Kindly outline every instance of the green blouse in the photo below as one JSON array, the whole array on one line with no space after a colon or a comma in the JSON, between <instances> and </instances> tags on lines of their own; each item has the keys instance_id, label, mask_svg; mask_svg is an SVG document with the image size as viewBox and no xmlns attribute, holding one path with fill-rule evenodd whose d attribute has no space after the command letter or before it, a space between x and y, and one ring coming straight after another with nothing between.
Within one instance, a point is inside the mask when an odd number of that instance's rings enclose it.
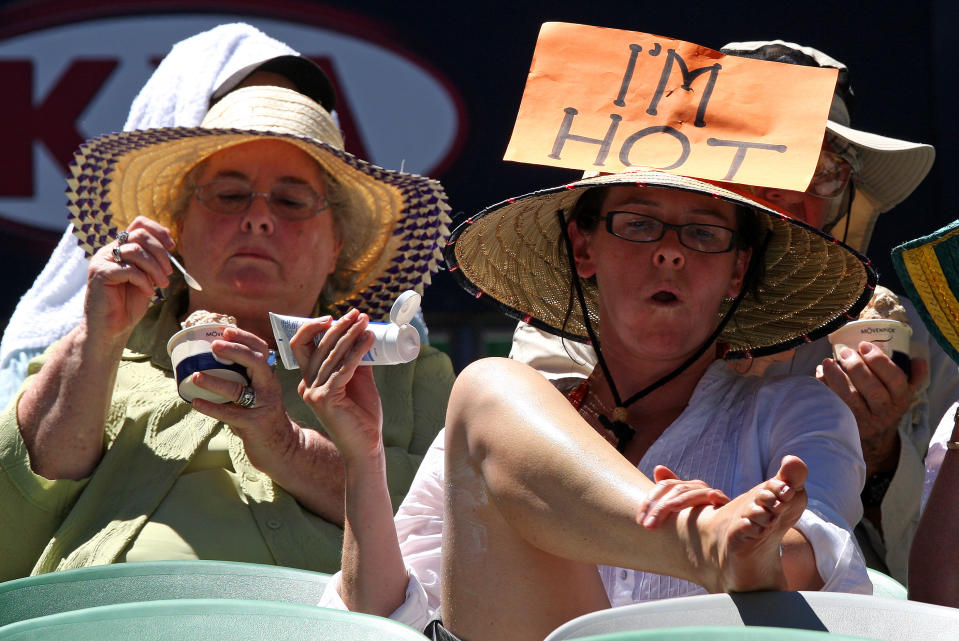
<instances>
[{"instance_id":1,"label":"green blouse","mask_svg":"<svg viewBox=\"0 0 959 641\"><path fill-rule=\"evenodd\" d=\"M57 570L147 558L210 558L263 562L323 572L338 570L343 529L303 509L295 499L249 463L240 440L223 423L194 411L177 393L165 342L180 328L176 318L184 303L181 297L153 307L136 329L123 353L105 426L103 457L91 476L82 480L49 480L33 473L16 421L17 396L0 414L0 524L0 581ZM448 357L425 345L416 361L402 365L374 367L374 376L382 400L389 486L395 509L402 502L425 451L444 423L447 402L454 376ZM288 414L300 425L324 430L297 392L300 372L277 368ZM46 359L44 354L31 363L27 386Z\"/></svg>"}]
</instances>

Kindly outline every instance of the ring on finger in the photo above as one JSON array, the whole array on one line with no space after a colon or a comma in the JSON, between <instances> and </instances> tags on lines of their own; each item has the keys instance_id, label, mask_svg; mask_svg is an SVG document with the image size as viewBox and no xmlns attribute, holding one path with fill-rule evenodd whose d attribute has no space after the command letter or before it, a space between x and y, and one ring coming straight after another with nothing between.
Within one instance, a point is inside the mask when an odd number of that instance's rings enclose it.
<instances>
[{"instance_id":1,"label":"ring on finger","mask_svg":"<svg viewBox=\"0 0 959 641\"><path fill-rule=\"evenodd\" d=\"M120 251L120 247L129 241L129 234L125 229L118 232L116 239L116 243L112 250L112 256L115 263L122 265L123 261Z\"/></svg>"},{"instance_id":2,"label":"ring on finger","mask_svg":"<svg viewBox=\"0 0 959 641\"><path fill-rule=\"evenodd\" d=\"M241 390L239 396L235 402L236 405L249 409L255 408L256 402L256 392L251 386L244 386Z\"/></svg>"}]
</instances>

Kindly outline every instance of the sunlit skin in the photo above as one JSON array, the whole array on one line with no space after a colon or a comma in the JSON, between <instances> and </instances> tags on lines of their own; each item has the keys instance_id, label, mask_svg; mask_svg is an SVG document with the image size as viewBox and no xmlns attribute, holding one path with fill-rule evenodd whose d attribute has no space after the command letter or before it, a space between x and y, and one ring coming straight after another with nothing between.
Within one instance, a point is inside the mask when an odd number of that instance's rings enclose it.
<instances>
[{"instance_id":1,"label":"sunlit skin","mask_svg":"<svg viewBox=\"0 0 959 641\"><path fill-rule=\"evenodd\" d=\"M445 499L443 534L443 618L450 630L466 639L541 639L565 619L610 606L595 566L601 563L687 577L714 590L817 588L821 584L809 544L791 527L805 508L806 467L798 458L786 456L777 475L732 500L700 481L680 481L665 467L655 470L656 485L636 468L637 451L616 452L553 385L529 367L511 359L483 359L467 367L456 381L447 411ZM721 299L739 292L750 253L739 251L707 255L682 246L673 230L654 243L632 243L608 234L603 223L590 234L569 226L580 275L599 279L602 314L604 345L617 384L630 391L672 369L706 341L716 322ZM393 522L378 418L351 411L372 384L356 365L363 349L353 328L334 343L329 332L317 346L312 340L328 321L308 322L291 342L299 362L306 363L300 393L318 415L350 411L350 420L329 422L343 430L331 436L344 453L347 510L340 594L351 609L387 616L404 601L408 579ZM615 209L642 212L672 224L705 223L736 227L736 208L722 201L676 191L627 187L613 189L602 206L602 213ZM656 436L675 418L675 409L686 406L704 369L717 357L711 349L681 376L631 408L629 422ZM609 396L607 382L599 373L590 394ZM350 317L337 325L361 324L362 318Z\"/></svg>"},{"instance_id":2,"label":"sunlit skin","mask_svg":"<svg viewBox=\"0 0 959 641\"><path fill-rule=\"evenodd\" d=\"M811 547L799 532L791 528L805 506L805 493L798 502L782 486L801 488L807 471L799 459L786 458L779 476L732 500L698 481L681 482L665 467L654 472L659 490L637 471L636 462L683 410L716 353L709 349L677 377L629 407L628 423L638 429L622 457L592 430L582 431L583 418L543 377L513 361L475 363L462 372L452 393L447 415L447 485L458 490L446 496L448 524L444 523L443 615L451 630L465 638L516 639L541 638L564 619L610 606L593 564L597 562L683 576L685 534L690 514L682 508L710 504L694 510L698 542L708 541L710 562L694 561L693 580L713 590L815 588L821 586ZM621 396L626 397L677 368L705 343L716 326L721 300L739 293L751 254L747 250L708 254L684 247L673 229L656 242L634 243L609 234L603 221L588 234L569 224L578 275L598 279L602 350ZM675 225L698 223L737 228L736 206L710 197L674 190L624 186L611 189L599 209L602 216L613 210L641 213ZM589 379L590 391L608 407L614 406L607 380L598 366ZM493 623L469 605L479 599L499 613ZM479 531L495 555L471 555ZM697 572L715 562L724 578L697 576ZM513 602L525 602L522 617L510 617ZM639 557L644 544L658 551L655 559ZM677 527L682 545L674 548L669 532ZM639 523L648 540L630 526ZM578 587L557 591L557 585Z\"/></svg>"},{"instance_id":3,"label":"sunlit skin","mask_svg":"<svg viewBox=\"0 0 959 641\"><path fill-rule=\"evenodd\" d=\"M724 296L734 297L739 291L748 265L749 252L735 250L712 254L695 251L682 245L675 230L667 230L662 240L646 243L629 242L605 231L605 223L602 219L593 233L584 234L573 223L569 226L578 273L585 279L595 275L600 290L604 292L600 304L601 332L604 353L611 364L623 361L622 373L614 368L614 380L626 390L636 390L679 365L701 346L715 327L721 302ZM674 190L620 186L611 189L601 207L602 215L612 211L628 211L650 215L672 224L702 223L736 228L735 205L703 195ZM657 363L657 368L640 373L627 364L637 362ZM613 260L597 261L598 254Z\"/></svg>"},{"instance_id":4,"label":"sunlit skin","mask_svg":"<svg viewBox=\"0 0 959 641\"><path fill-rule=\"evenodd\" d=\"M242 310L239 326L252 328L257 335L270 337L267 312L309 316L327 276L334 271L341 243L335 232L332 211L328 208L308 220L291 221L278 218L270 210L265 198L257 196L244 214L232 216L210 212L195 197L190 200L180 228L178 250L188 271L203 285L203 291L191 293L189 310ZM267 192L282 182L307 184L320 195L325 193L320 166L308 155L289 143L273 140L259 140L227 149L210 156L197 181L198 185L223 177L237 178L249 183L255 192Z\"/></svg>"}]
</instances>

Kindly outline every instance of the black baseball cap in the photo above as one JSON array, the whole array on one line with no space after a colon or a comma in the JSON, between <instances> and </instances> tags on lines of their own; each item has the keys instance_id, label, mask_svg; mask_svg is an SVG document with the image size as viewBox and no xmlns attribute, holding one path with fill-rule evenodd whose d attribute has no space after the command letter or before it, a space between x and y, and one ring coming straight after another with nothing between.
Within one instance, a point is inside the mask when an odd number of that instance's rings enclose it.
<instances>
[{"instance_id":1,"label":"black baseball cap","mask_svg":"<svg viewBox=\"0 0 959 641\"><path fill-rule=\"evenodd\" d=\"M211 96L210 101L211 106L236 88L253 73L261 71L274 73L284 76L294 84L298 92L312 99L331 113L335 108L336 98L333 86L325 72L317 65L305 57L294 55L283 55L246 66L237 71L224 81Z\"/></svg>"}]
</instances>

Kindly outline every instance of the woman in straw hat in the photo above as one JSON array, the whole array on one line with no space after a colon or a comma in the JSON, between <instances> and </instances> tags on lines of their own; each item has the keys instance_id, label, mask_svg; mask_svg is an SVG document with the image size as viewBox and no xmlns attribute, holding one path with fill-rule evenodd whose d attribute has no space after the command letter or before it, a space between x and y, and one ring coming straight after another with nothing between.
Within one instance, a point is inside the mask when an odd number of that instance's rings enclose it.
<instances>
[{"instance_id":1,"label":"woman in straw hat","mask_svg":"<svg viewBox=\"0 0 959 641\"><path fill-rule=\"evenodd\" d=\"M68 191L71 218L82 247L91 255L83 321L37 362L20 395L0 417L0 518L20 526L0 534L0 578L127 560L202 558L262 562L330 572L339 566L343 501L342 463L325 429L298 396L299 373L271 368L269 357L274 341L267 312L304 316L326 314L320 322L329 329L332 315L345 315L362 339L368 319L384 320L397 293L428 284L448 232L445 193L435 180L381 169L343 152L340 132L325 108L295 90L258 85L235 90L211 108L200 127L152 129L107 135L84 144L77 153ZM386 368L365 368L357 377L380 390L365 399L370 412L382 410L390 494L397 502L406 492L417 464L442 422L453 375L448 358L426 347L415 362ZM235 402L182 401L166 347L185 316L200 309L235 316L237 325L212 344L213 355L246 369L248 385L198 372L188 376L193 385ZM175 250L200 289L187 289L166 252ZM150 305L156 289L163 288L163 302Z\"/></svg>"},{"instance_id":2,"label":"woman in straw hat","mask_svg":"<svg viewBox=\"0 0 959 641\"><path fill-rule=\"evenodd\" d=\"M824 234L720 186L662 172L638 171L597 177L498 203L456 229L446 250L447 265L472 295L489 299L507 313L544 330L599 346L600 364L588 378L549 382L525 364L503 359L482 360L463 370L451 396L445 431L428 453L392 526L375 426L333 435L345 458L347 479L347 527L342 574L331 581L321 603L387 615L421 628L442 604L443 623L465 639L533 639L580 614L616 605L704 591L801 588L867 592L871 589L850 530L862 515L858 498L864 471L853 417L837 397L807 376L772 380L738 376L717 359L768 354L814 339L841 325L867 301L876 277L862 257ZM311 355L311 343L303 341L301 359Z\"/></svg>"},{"instance_id":3,"label":"woman in straw hat","mask_svg":"<svg viewBox=\"0 0 959 641\"><path fill-rule=\"evenodd\" d=\"M211 105L231 90L243 84L277 84L295 89L318 102L335 116L335 98L331 82L319 67L289 47L247 24L233 23L218 26L175 43L133 101L123 130L198 125ZM87 256L78 247L70 224L31 288L20 300L4 331L0 345L0 406L4 406L14 395L26 376L28 363L75 327L83 316L88 266Z\"/></svg>"},{"instance_id":4,"label":"woman in straw hat","mask_svg":"<svg viewBox=\"0 0 959 641\"><path fill-rule=\"evenodd\" d=\"M867 470L867 481L862 496L865 516L855 530L868 564L906 583L910 543L919 515L919 499L923 482L923 457L936 423L959 394L959 376L955 364L926 332L914 307L903 301L913 331L911 371L907 374L868 341L851 347L836 361L826 338L799 347L794 353L782 352L763 359L741 361L732 365L751 375L805 374L818 377L845 401L856 417ZM833 235L865 254L878 216L900 204L920 185L932 166L936 152L931 145L901 140L853 128L850 121L854 98L847 66L816 49L777 40L729 43L721 49L723 53L769 61L839 69L839 73L816 173L805 192L768 188L749 188L753 197L808 224ZM512 357L528 363L552 378L574 373L586 377L597 361L591 347L547 335L521 323L514 335Z\"/></svg>"}]
</instances>

